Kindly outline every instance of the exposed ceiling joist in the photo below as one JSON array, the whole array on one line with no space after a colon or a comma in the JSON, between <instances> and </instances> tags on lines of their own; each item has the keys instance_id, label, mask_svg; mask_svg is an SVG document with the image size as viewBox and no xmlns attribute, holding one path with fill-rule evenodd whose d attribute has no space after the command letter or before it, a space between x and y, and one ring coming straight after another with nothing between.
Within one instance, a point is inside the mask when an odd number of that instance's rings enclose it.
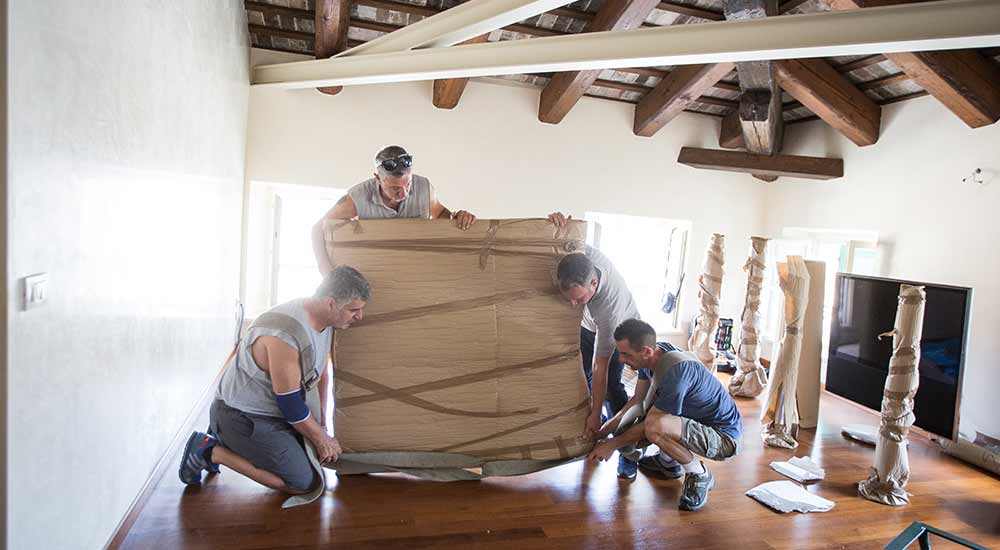
<instances>
[{"instance_id":1,"label":"exposed ceiling joist","mask_svg":"<svg viewBox=\"0 0 1000 550\"><path fill-rule=\"evenodd\" d=\"M1000 2L989 0L944 0L922 4L837 12L830 12L745 21L682 25L636 30L625 33L601 32L530 40L497 42L447 49L438 48L263 66L254 68L254 84L291 88L362 84L447 78L629 67L699 64L764 59L788 59L930 49L1000 46L1000 28L995 23L1000 17Z\"/></svg>"},{"instance_id":2,"label":"exposed ceiling joist","mask_svg":"<svg viewBox=\"0 0 1000 550\"><path fill-rule=\"evenodd\" d=\"M443 109L452 109L456 107L468 83L469 78L455 78L451 79L439 79L434 81L432 93L433 97L432 100L435 107ZM488 39L489 33L487 33L461 43L461 45L465 45L485 42Z\"/></svg>"},{"instance_id":3,"label":"exposed ceiling joist","mask_svg":"<svg viewBox=\"0 0 1000 550\"><path fill-rule=\"evenodd\" d=\"M640 136L651 137L691 103L704 100L703 94L716 82L731 71L733 67L732 62L707 65L689 65L677 67L650 92L640 100L635 110L633 132Z\"/></svg>"},{"instance_id":4,"label":"exposed ceiling joist","mask_svg":"<svg viewBox=\"0 0 1000 550\"><path fill-rule=\"evenodd\" d=\"M381 37L369 41L359 46L338 54L338 58L406 51L417 48L436 48L454 45L492 31L546 12L569 3L572 0L471 0L421 20Z\"/></svg>"},{"instance_id":5,"label":"exposed ceiling joist","mask_svg":"<svg viewBox=\"0 0 1000 550\"><path fill-rule=\"evenodd\" d=\"M600 75L600 70L559 72L555 74L544 88L540 96L538 118L542 122L556 124L561 121ZM660 0L606 0L598 12L585 28L583 32L622 31L639 26L658 4Z\"/></svg>"},{"instance_id":6,"label":"exposed ceiling joist","mask_svg":"<svg viewBox=\"0 0 1000 550\"><path fill-rule=\"evenodd\" d=\"M678 159L679 163L696 168L754 174L763 176L780 177L784 176L811 179L825 180L843 177L843 159L785 155L762 155L735 151L682 147Z\"/></svg>"},{"instance_id":7,"label":"exposed ceiling joist","mask_svg":"<svg viewBox=\"0 0 1000 550\"><path fill-rule=\"evenodd\" d=\"M315 36L314 45L314 54L317 59L324 59L348 49L348 31L350 23L350 0L317 0L314 21ZM317 88L320 92L330 95L335 95L341 91L343 87L336 86Z\"/></svg>"},{"instance_id":8,"label":"exposed ceiling joist","mask_svg":"<svg viewBox=\"0 0 1000 550\"><path fill-rule=\"evenodd\" d=\"M658 3L657 9L703 19L710 21L721 21L725 19L722 13L695 6L693 6L674 1L662 1Z\"/></svg>"},{"instance_id":9,"label":"exposed ceiling joist","mask_svg":"<svg viewBox=\"0 0 1000 550\"><path fill-rule=\"evenodd\" d=\"M775 72L779 85L793 97L857 145L862 146L874 144L878 140L881 118L881 108L861 91L833 69L826 61L819 59L782 60L775 63Z\"/></svg>"},{"instance_id":10,"label":"exposed ceiling joist","mask_svg":"<svg viewBox=\"0 0 1000 550\"><path fill-rule=\"evenodd\" d=\"M922 51L887 53L886 57L915 82L937 99L968 125L974 128L991 124L1000 119L1000 69L995 64L976 52L968 51ZM886 3L869 0L828 0L830 7L836 10L848 10ZM909 4L919 0L890 0L894 4ZM995 19L994 24L1000 26L1000 19Z\"/></svg>"}]
</instances>

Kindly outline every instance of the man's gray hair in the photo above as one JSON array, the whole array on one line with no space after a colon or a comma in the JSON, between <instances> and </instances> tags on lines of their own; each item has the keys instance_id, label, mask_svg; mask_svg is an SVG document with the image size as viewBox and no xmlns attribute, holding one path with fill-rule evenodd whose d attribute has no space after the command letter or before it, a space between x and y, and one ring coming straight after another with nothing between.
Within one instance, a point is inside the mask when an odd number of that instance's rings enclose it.
<instances>
[{"instance_id":1,"label":"man's gray hair","mask_svg":"<svg viewBox=\"0 0 1000 550\"><path fill-rule=\"evenodd\" d=\"M584 253L572 253L563 257L559 263L557 269L557 277L559 281L560 289L567 290L575 286L585 286L597 275L596 270L592 261Z\"/></svg>"},{"instance_id":2,"label":"man's gray hair","mask_svg":"<svg viewBox=\"0 0 1000 550\"><path fill-rule=\"evenodd\" d=\"M355 300L370 301L371 291L369 283L359 271L352 267L344 265L336 268L325 276L322 282L316 291L314 296L318 298L330 297L339 303L345 303Z\"/></svg>"},{"instance_id":3,"label":"man's gray hair","mask_svg":"<svg viewBox=\"0 0 1000 550\"><path fill-rule=\"evenodd\" d=\"M399 177L404 175L412 169L411 167L398 167L397 170L391 172L386 170L381 166L381 162L388 159L394 159L400 156L409 154L403 147L396 145L391 145L380 150L376 155L374 159L376 169L379 175L384 177L386 176Z\"/></svg>"}]
</instances>

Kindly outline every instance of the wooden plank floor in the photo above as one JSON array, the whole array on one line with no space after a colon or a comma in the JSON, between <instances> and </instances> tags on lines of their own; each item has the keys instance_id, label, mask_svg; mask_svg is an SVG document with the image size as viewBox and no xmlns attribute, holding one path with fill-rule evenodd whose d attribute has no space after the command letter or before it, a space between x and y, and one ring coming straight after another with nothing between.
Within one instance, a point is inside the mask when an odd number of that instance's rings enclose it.
<instances>
[{"instance_id":1,"label":"wooden plank floor","mask_svg":"<svg viewBox=\"0 0 1000 550\"><path fill-rule=\"evenodd\" d=\"M676 509L681 483L640 476L631 483L617 480L614 462L594 466L576 463L528 476L472 482L435 483L389 474L347 477L329 476L331 488L316 504L282 511L283 497L226 470L199 488L184 488L172 473L160 483L124 543L124 548L301 548L323 546L362 548L564 548L843 549L880 548L913 521L922 521L990 547L1000 548L1000 479L940 453L924 435L913 436L910 447L911 477L908 489L913 495L909 506L892 508L857 497L856 482L866 476L873 461L874 448L844 439L839 426L848 423L877 423L877 415L824 392L821 403L821 425L815 430L801 431L797 451L764 448L759 438L758 400L739 400L746 427L742 454L727 463L708 463L718 482L705 509L695 513ZM827 478L808 489L837 503L832 511L820 514L776 514L743 494L758 483L784 478L768 467L769 462L793 457L810 454L827 471ZM934 549L956 547L936 540Z\"/></svg>"}]
</instances>

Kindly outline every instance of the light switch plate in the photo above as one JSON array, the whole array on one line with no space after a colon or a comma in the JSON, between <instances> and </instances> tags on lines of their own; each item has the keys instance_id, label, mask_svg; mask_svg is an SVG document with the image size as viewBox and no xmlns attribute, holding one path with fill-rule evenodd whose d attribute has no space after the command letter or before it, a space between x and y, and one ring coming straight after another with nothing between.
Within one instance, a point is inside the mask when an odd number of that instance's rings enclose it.
<instances>
[{"instance_id":1,"label":"light switch plate","mask_svg":"<svg viewBox=\"0 0 1000 550\"><path fill-rule=\"evenodd\" d=\"M23 304L24 310L28 310L36 308L44 304L48 299L48 289L49 275L46 273L38 273L24 278L23 291Z\"/></svg>"}]
</instances>

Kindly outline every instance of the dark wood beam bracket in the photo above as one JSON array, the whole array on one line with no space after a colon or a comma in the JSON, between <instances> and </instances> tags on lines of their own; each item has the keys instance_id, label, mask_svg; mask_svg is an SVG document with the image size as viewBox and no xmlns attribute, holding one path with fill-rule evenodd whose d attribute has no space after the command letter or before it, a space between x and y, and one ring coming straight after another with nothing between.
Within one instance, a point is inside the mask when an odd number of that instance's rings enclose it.
<instances>
[{"instance_id":1,"label":"dark wood beam bracket","mask_svg":"<svg viewBox=\"0 0 1000 550\"><path fill-rule=\"evenodd\" d=\"M785 155L763 155L734 151L682 147L677 162L694 168L756 174L777 177L792 177L825 180L843 177L843 159Z\"/></svg>"}]
</instances>

